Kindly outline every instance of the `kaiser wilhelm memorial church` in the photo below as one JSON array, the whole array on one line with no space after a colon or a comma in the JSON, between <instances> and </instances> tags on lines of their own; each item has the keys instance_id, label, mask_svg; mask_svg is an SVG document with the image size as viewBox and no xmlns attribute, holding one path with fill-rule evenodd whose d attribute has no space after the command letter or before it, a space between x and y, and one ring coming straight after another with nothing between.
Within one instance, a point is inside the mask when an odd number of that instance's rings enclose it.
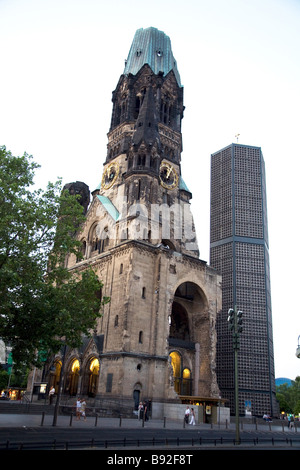
<instances>
[{"instance_id":1,"label":"kaiser wilhelm memorial church","mask_svg":"<svg viewBox=\"0 0 300 470\"><path fill-rule=\"evenodd\" d=\"M89 406L106 413L133 416L140 401L150 401L152 417L183 417L187 403L194 405L198 422L207 422L223 409L227 410L228 402L221 398L216 376L216 320L222 308L221 276L200 257L191 208L192 195L181 175L182 132L181 125L184 110L183 91L177 64L172 52L170 38L153 27L136 31L123 72L112 95L112 115L108 134L107 153L103 161L103 171L99 170L99 186L91 191L85 183L78 181L66 185L70 192L80 194L86 220L76 235L82 244L83 259L79 261L71 254L67 261L68 270L79 273L91 266L103 282L102 295L110 297L111 301L104 306L103 313L90 337L83 338L82 346L77 350L67 349L63 361L62 352L48 359L38 378L57 390L63 364L62 403L74 404L75 396L85 397Z\"/></svg>"}]
</instances>

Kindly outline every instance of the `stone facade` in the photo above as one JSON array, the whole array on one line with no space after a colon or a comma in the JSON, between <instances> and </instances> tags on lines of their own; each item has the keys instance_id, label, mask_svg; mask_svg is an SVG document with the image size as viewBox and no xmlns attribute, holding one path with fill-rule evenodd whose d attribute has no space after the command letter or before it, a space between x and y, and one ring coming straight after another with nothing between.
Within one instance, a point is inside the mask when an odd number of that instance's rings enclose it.
<instances>
[{"instance_id":1,"label":"stone facade","mask_svg":"<svg viewBox=\"0 0 300 470\"><path fill-rule=\"evenodd\" d=\"M131 48L125 71L113 93L113 110L110 130L108 134L108 149L100 185L92 193L92 201L86 212L86 220L77 235L82 244L83 260L79 262L71 255L66 262L71 272L80 272L91 265L104 284L102 295L112 298L105 308L91 339L86 338L80 351L67 351L64 358L66 380L63 393L87 395L99 401L102 408L135 409L140 400L151 400L156 407L163 403L182 403L182 396L219 399L219 392L215 371L216 345L216 319L222 307L221 277L200 258L190 203L192 196L181 176L181 120L183 116L183 92L174 56L159 70L152 70L162 57L170 56L170 42L168 37L154 28L138 31L133 44L142 43L142 51ZM50 361L44 375L56 386L63 357L60 355ZM145 50L151 42L150 54L156 54L155 60L148 60Z\"/></svg>"},{"instance_id":2,"label":"stone facade","mask_svg":"<svg viewBox=\"0 0 300 470\"><path fill-rule=\"evenodd\" d=\"M100 374L97 394L104 396L125 397L132 401L134 390L140 391L141 397L161 401L173 399L178 400L178 396L174 391L174 381L169 352L177 350L182 359L182 369L188 368L192 372L193 382L192 395L203 396L218 396L218 388L215 376L215 353L216 341L215 330L216 316L221 307L221 294L220 277L202 261L173 251L162 245L158 247L144 241L128 240L111 249L107 253L99 254L74 265L71 269L80 270L91 264L105 285L103 294L111 297L111 302L106 306L97 327L96 335L104 337L100 360ZM182 307L179 314L187 316L181 320L185 327L185 336L176 333L176 326L178 306ZM175 323L174 332L170 332L173 322ZM108 376L111 383L107 393ZM189 295L185 295L186 287L190 290Z\"/></svg>"}]
</instances>

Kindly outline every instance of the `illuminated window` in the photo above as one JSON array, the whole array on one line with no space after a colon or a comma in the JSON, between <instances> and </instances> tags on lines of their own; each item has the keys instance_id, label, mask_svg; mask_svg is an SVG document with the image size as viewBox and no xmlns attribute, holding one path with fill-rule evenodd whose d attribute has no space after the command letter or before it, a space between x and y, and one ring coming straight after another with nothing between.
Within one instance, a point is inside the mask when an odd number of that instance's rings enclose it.
<instances>
[{"instance_id":1,"label":"illuminated window","mask_svg":"<svg viewBox=\"0 0 300 470\"><path fill-rule=\"evenodd\" d=\"M174 385L174 389L178 394L183 395L192 395L192 381L191 372L189 368L184 368L182 371L182 360L181 356L178 352L174 351L170 353L171 363L173 370Z\"/></svg>"},{"instance_id":2,"label":"illuminated window","mask_svg":"<svg viewBox=\"0 0 300 470\"><path fill-rule=\"evenodd\" d=\"M80 367L79 360L77 359L75 359L72 364L72 365L71 369L73 373L78 373L80 369Z\"/></svg>"},{"instance_id":3,"label":"illuminated window","mask_svg":"<svg viewBox=\"0 0 300 470\"><path fill-rule=\"evenodd\" d=\"M76 395L78 392L79 373L80 369L80 364L78 359L74 359L71 365L70 370L70 371L67 383L67 387L69 391L69 394L72 396Z\"/></svg>"},{"instance_id":4,"label":"illuminated window","mask_svg":"<svg viewBox=\"0 0 300 470\"><path fill-rule=\"evenodd\" d=\"M191 395L192 393L192 388L191 373L190 369L186 368L183 370L182 377L182 382L181 391L183 395Z\"/></svg>"},{"instance_id":5,"label":"illuminated window","mask_svg":"<svg viewBox=\"0 0 300 470\"><path fill-rule=\"evenodd\" d=\"M97 358L93 358L90 363L89 367L88 386L88 391L87 389L88 396L92 396L93 397L95 396L97 392L98 382L100 370L100 364L98 359Z\"/></svg>"},{"instance_id":6,"label":"illuminated window","mask_svg":"<svg viewBox=\"0 0 300 470\"><path fill-rule=\"evenodd\" d=\"M174 388L176 392L180 394L181 372L181 357L179 353L175 351L174 351L170 353L171 360L171 364L173 369L174 383Z\"/></svg>"},{"instance_id":7,"label":"illuminated window","mask_svg":"<svg viewBox=\"0 0 300 470\"><path fill-rule=\"evenodd\" d=\"M173 369L173 373L174 377L178 377L179 378L181 374L180 375L181 369L181 358L178 352L174 351L170 353L172 367Z\"/></svg>"},{"instance_id":8,"label":"illuminated window","mask_svg":"<svg viewBox=\"0 0 300 470\"><path fill-rule=\"evenodd\" d=\"M99 360L96 358L92 360L90 364L90 371L94 374L98 374L99 372L99 366L100 368Z\"/></svg>"}]
</instances>

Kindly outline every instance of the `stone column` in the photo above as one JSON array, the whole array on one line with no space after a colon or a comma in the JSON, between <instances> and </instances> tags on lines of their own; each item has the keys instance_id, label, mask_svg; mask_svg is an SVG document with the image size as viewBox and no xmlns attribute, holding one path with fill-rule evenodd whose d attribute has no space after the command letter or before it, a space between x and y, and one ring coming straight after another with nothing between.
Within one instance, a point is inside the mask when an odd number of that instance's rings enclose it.
<instances>
[{"instance_id":1,"label":"stone column","mask_svg":"<svg viewBox=\"0 0 300 470\"><path fill-rule=\"evenodd\" d=\"M194 395L197 396L198 396L199 390L199 381L200 363L200 345L199 343L195 343L195 362L194 381Z\"/></svg>"}]
</instances>

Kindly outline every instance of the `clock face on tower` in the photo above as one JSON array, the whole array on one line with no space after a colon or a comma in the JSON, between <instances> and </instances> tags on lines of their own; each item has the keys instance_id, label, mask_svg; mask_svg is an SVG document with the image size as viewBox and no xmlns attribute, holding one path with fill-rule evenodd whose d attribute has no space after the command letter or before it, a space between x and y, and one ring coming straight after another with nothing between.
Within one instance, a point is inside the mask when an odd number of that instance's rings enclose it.
<instances>
[{"instance_id":1,"label":"clock face on tower","mask_svg":"<svg viewBox=\"0 0 300 470\"><path fill-rule=\"evenodd\" d=\"M102 188L104 189L108 189L113 185L117 178L119 173L119 165L117 162L113 162L108 165L103 174L102 181Z\"/></svg>"},{"instance_id":2,"label":"clock face on tower","mask_svg":"<svg viewBox=\"0 0 300 470\"><path fill-rule=\"evenodd\" d=\"M162 162L160 166L159 176L161 185L165 188L168 189L173 189L177 187L178 183L178 177L177 173L175 169L170 163L166 162Z\"/></svg>"}]
</instances>

